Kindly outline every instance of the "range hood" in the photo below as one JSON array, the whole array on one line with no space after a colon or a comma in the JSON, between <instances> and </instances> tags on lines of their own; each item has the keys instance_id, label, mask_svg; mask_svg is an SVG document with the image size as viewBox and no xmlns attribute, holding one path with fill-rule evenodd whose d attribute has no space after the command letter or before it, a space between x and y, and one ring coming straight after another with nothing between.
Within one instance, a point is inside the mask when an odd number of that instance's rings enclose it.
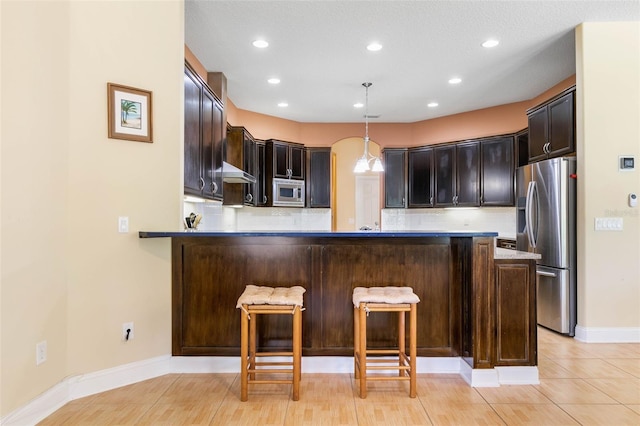
<instances>
[{"instance_id":1,"label":"range hood","mask_svg":"<svg viewBox=\"0 0 640 426\"><path fill-rule=\"evenodd\" d=\"M224 182L231 183L255 183L257 178L232 165L226 162L223 162L222 177Z\"/></svg>"}]
</instances>

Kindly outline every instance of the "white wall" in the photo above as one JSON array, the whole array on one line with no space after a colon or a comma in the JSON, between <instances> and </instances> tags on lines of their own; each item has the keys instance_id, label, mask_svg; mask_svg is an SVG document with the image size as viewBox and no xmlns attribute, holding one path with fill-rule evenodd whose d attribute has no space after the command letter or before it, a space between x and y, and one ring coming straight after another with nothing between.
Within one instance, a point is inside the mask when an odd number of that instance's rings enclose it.
<instances>
[{"instance_id":1,"label":"white wall","mask_svg":"<svg viewBox=\"0 0 640 426\"><path fill-rule=\"evenodd\" d=\"M170 267L170 240L139 240L138 229L175 229L180 225L182 192L183 89L182 84L184 53L183 6L182 0L157 2L139 1L116 2L110 1L1 1L2 114L1 293L1 361L0 417L12 411L69 376L90 372L171 353ZM153 144L111 139L107 137L107 81L153 91ZM39 366L35 365L35 346L45 339L48 344L48 360ZM122 322L135 322L135 341L121 342ZM121 234L117 232L118 216L130 217L130 233Z\"/></svg>"},{"instance_id":2,"label":"white wall","mask_svg":"<svg viewBox=\"0 0 640 426\"><path fill-rule=\"evenodd\" d=\"M640 22L624 23L586 23L579 26L576 32L577 59L576 63L577 107L578 205L578 332L586 340L598 340L598 331L614 333L618 331L640 340L640 209L628 207L627 201L629 192L640 193L640 166L633 172L618 172L618 155L635 155L636 165L640 160ZM595 217L622 217L624 221L624 232L594 232Z\"/></svg>"}]
</instances>

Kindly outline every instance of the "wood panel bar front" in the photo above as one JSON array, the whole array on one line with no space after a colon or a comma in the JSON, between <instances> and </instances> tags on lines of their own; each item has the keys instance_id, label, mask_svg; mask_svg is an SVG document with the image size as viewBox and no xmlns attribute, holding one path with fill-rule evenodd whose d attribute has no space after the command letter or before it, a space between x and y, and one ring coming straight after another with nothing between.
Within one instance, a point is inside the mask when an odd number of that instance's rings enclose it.
<instances>
[{"instance_id":1,"label":"wood panel bar front","mask_svg":"<svg viewBox=\"0 0 640 426\"><path fill-rule=\"evenodd\" d=\"M493 364L494 291L493 286L493 238L485 236L376 236L369 233L365 236L269 235L237 235L193 236L172 236L172 353L177 356L194 355L240 355L240 317L235 306L246 285L290 286L297 285L305 286L303 322L303 356L326 355L353 356L353 317L352 290L358 286L411 286L422 301L418 305L417 347L419 356L462 357L475 368L491 368ZM291 344L291 318L283 316L261 319L258 325L258 345L262 351L278 351ZM393 315L380 314L370 318L371 330L367 336L371 348L397 344L398 333Z\"/></svg>"}]
</instances>

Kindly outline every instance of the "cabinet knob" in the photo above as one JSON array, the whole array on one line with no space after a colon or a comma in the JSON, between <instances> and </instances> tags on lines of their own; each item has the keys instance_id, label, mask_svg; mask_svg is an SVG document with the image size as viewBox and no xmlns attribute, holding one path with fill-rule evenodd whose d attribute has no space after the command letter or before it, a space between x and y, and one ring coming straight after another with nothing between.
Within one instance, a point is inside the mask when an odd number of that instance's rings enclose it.
<instances>
[{"instance_id":1,"label":"cabinet knob","mask_svg":"<svg viewBox=\"0 0 640 426\"><path fill-rule=\"evenodd\" d=\"M218 186L216 182L214 181L212 181L212 193L215 194L216 194L218 190Z\"/></svg>"},{"instance_id":2,"label":"cabinet knob","mask_svg":"<svg viewBox=\"0 0 640 426\"><path fill-rule=\"evenodd\" d=\"M249 194L246 194L245 198L247 202L251 202L253 201L253 197L251 193L247 193Z\"/></svg>"},{"instance_id":3,"label":"cabinet knob","mask_svg":"<svg viewBox=\"0 0 640 426\"><path fill-rule=\"evenodd\" d=\"M205 185L205 182L203 178L201 177L199 178L200 184L199 191L200 189L200 191L204 189Z\"/></svg>"},{"instance_id":4,"label":"cabinet knob","mask_svg":"<svg viewBox=\"0 0 640 426\"><path fill-rule=\"evenodd\" d=\"M268 200L267 196L265 194L263 197L263 203L266 204Z\"/></svg>"}]
</instances>

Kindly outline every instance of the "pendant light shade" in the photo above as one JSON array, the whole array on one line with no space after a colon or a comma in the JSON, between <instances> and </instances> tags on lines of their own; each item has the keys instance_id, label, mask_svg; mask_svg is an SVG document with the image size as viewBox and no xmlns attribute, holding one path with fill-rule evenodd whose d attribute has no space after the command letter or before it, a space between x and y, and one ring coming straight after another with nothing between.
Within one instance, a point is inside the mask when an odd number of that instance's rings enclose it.
<instances>
[{"instance_id":1,"label":"pendant light shade","mask_svg":"<svg viewBox=\"0 0 640 426\"><path fill-rule=\"evenodd\" d=\"M365 88L366 95L365 104L365 135L363 139L364 141L364 151L362 156L358 159L354 168L354 173L362 173L370 170L374 172L383 172L384 169L380 158L369 153L368 118L369 118L368 111L368 89L373 84L369 82L361 83ZM374 163L371 167L370 163Z\"/></svg>"}]
</instances>

